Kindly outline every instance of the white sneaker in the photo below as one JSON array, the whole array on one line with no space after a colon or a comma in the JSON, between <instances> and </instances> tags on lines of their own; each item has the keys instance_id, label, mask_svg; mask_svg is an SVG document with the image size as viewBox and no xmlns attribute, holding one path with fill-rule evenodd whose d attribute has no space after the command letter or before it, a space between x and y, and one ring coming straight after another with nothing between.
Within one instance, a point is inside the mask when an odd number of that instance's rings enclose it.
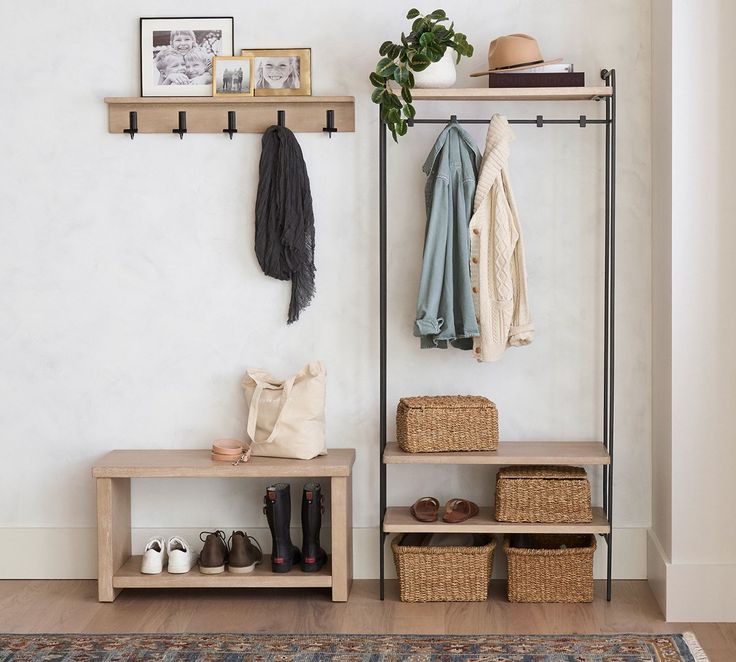
<instances>
[{"instance_id":1,"label":"white sneaker","mask_svg":"<svg viewBox=\"0 0 736 662\"><path fill-rule=\"evenodd\" d=\"M168 573L181 574L189 572L196 562L197 556L192 549L191 545L184 539L178 536L174 536L169 539L167 544L168 560Z\"/></svg>"},{"instance_id":2,"label":"white sneaker","mask_svg":"<svg viewBox=\"0 0 736 662\"><path fill-rule=\"evenodd\" d=\"M163 537L153 537L146 544L141 564L141 573L146 574L157 574L163 571L164 562L166 554L165 541Z\"/></svg>"}]
</instances>

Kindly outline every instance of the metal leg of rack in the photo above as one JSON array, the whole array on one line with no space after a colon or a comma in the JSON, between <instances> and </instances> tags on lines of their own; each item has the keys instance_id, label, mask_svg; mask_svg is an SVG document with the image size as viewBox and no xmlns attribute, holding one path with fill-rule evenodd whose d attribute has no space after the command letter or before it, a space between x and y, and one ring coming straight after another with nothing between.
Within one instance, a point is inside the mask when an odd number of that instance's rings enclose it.
<instances>
[{"instance_id":1,"label":"metal leg of rack","mask_svg":"<svg viewBox=\"0 0 736 662\"><path fill-rule=\"evenodd\" d=\"M605 173L605 219L604 350L604 393L603 440L610 457L610 464L603 469L603 500L604 508L609 524L609 533L604 537L607 544L607 573L606 592L607 600L611 601L612 593L613 484L614 407L614 381L615 287L615 179L616 157L616 105L615 70L602 70L601 75L607 86L612 87L612 96L606 98Z\"/></svg>"},{"instance_id":2,"label":"metal leg of rack","mask_svg":"<svg viewBox=\"0 0 736 662\"><path fill-rule=\"evenodd\" d=\"M383 526L386 509L386 466L382 459L386 444L386 409L387 357L387 217L387 188L386 139L387 135L386 126L380 117L379 108L379 247L380 291L380 411L379 419L380 433L379 454L380 492L379 515L379 540L380 544L379 559L379 587L380 599L384 600L385 561L384 557L385 543L385 537Z\"/></svg>"}]
</instances>

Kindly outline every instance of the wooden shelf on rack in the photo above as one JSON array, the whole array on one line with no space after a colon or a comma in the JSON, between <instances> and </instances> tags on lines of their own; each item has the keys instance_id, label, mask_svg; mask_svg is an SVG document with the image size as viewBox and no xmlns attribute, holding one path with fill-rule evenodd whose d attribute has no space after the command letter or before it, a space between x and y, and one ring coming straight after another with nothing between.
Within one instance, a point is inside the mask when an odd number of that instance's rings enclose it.
<instances>
[{"instance_id":1,"label":"wooden shelf on rack","mask_svg":"<svg viewBox=\"0 0 736 662\"><path fill-rule=\"evenodd\" d=\"M108 106L108 132L122 134L124 129L129 128L130 112L135 111L137 116L138 133L160 133L171 134L173 129L178 128L178 112L184 110L187 114L187 133L221 133L228 125L228 111L235 111L238 133L263 133L267 127L276 124L278 109L286 112L286 126L295 132L321 132L326 125L326 111L334 110L334 125L339 132L355 132L355 98L351 96L305 96L255 97L231 98L217 97L108 97L103 100Z\"/></svg>"},{"instance_id":2,"label":"wooden shelf on rack","mask_svg":"<svg viewBox=\"0 0 736 662\"><path fill-rule=\"evenodd\" d=\"M401 450L396 442L386 444L383 460L387 464L435 464L510 465L554 465L558 464L575 465L606 465L610 463L610 456L602 443L598 442L501 442L497 451L444 452L440 453L408 453Z\"/></svg>"},{"instance_id":3,"label":"wooden shelf on rack","mask_svg":"<svg viewBox=\"0 0 736 662\"><path fill-rule=\"evenodd\" d=\"M429 532L462 533L549 533L557 534L578 533L590 533L595 534L608 533L610 529L609 523L602 508L593 508L593 521L589 523L560 523L550 524L528 523L509 523L495 521L493 507L481 507L479 515L458 524L450 524L440 521L429 523L419 522L412 516L408 506L397 507L387 507L383 526L384 532Z\"/></svg>"},{"instance_id":4,"label":"wooden shelf on rack","mask_svg":"<svg viewBox=\"0 0 736 662\"><path fill-rule=\"evenodd\" d=\"M289 572L281 574L271 572L271 556L265 555L262 563L255 568L253 572L246 574L238 574L226 572L215 575L201 574L196 565L190 572L182 574L171 574L165 571L154 575L140 573L141 556L133 556L114 574L112 582L115 588L229 588L235 587L248 588L299 588L332 587L331 571L329 562L317 572L311 573L302 572L298 565Z\"/></svg>"},{"instance_id":5,"label":"wooden shelf on rack","mask_svg":"<svg viewBox=\"0 0 736 662\"><path fill-rule=\"evenodd\" d=\"M598 87L568 87L546 88L457 88L435 89L412 89L412 97L414 101L434 100L439 101L527 101L539 100L543 101L588 100L598 100L602 98L612 96L612 87L600 86Z\"/></svg>"}]
</instances>

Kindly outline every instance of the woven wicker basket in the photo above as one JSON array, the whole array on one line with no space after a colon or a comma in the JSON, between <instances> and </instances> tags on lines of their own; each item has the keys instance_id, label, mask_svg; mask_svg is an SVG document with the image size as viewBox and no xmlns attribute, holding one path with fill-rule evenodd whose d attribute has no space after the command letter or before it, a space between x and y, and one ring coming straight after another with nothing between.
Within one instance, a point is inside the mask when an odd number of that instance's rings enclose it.
<instances>
[{"instance_id":1,"label":"woven wicker basket","mask_svg":"<svg viewBox=\"0 0 736 662\"><path fill-rule=\"evenodd\" d=\"M468 601L483 601L487 599L488 585L490 580L496 543L494 537L486 536L487 543L481 546L449 547L401 546L403 534L392 541L392 549L397 573L400 585L400 600L405 602Z\"/></svg>"},{"instance_id":2,"label":"woven wicker basket","mask_svg":"<svg viewBox=\"0 0 736 662\"><path fill-rule=\"evenodd\" d=\"M497 473L495 511L496 520L504 522L564 523L576 523L593 521L590 486L584 468L561 466L514 466L503 468Z\"/></svg>"},{"instance_id":3,"label":"woven wicker basket","mask_svg":"<svg viewBox=\"0 0 736 662\"><path fill-rule=\"evenodd\" d=\"M525 535L525 546L512 548L510 539L507 535L504 540L504 548L508 563L508 601L513 602L591 602L593 598L593 557L596 546L595 537L591 535ZM560 549L560 545L565 545L565 549Z\"/></svg>"},{"instance_id":4,"label":"woven wicker basket","mask_svg":"<svg viewBox=\"0 0 736 662\"><path fill-rule=\"evenodd\" d=\"M401 398L397 408L397 438L400 448L404 451L413 453L424 452L480 451L489 451L496 450L498 446L498 416L495 404L486 398L479 396L420 396Z\"/></svg>"}]
</instances>

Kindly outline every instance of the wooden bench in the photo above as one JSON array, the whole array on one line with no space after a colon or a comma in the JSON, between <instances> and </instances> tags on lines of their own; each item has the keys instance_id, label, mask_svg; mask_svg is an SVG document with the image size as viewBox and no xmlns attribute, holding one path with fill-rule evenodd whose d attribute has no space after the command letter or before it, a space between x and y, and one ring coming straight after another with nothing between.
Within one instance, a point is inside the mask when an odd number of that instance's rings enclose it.
<instances>
[{"instance_id":1,"label":"wooden bench","mask_svg":"<svg viewBox=\"0 0 736 662\"><path fill-rule=\"evenodd\" d=\"M254 457L247 463L236 466L211 460L209 450L117 450L106 454L92 470L97 486L98 564L98 597L100 602L112 602L123 588L262 587L331 587L333 601L347 601L352 581L352 468L355 458L355 449L329 449L327 455L308 460ZM171 574L145 575L140 572L141 556L131 556L131 478L173 478L177 477L224 478L329 478L331 499L331 530L332 546L328 564L317 573L305 573L297 568L286 574L271 573L269 556L251 573L240 575L226 572L218 575L202 575L196 566L187 574Z\"/></svg>"}]
</instances>

